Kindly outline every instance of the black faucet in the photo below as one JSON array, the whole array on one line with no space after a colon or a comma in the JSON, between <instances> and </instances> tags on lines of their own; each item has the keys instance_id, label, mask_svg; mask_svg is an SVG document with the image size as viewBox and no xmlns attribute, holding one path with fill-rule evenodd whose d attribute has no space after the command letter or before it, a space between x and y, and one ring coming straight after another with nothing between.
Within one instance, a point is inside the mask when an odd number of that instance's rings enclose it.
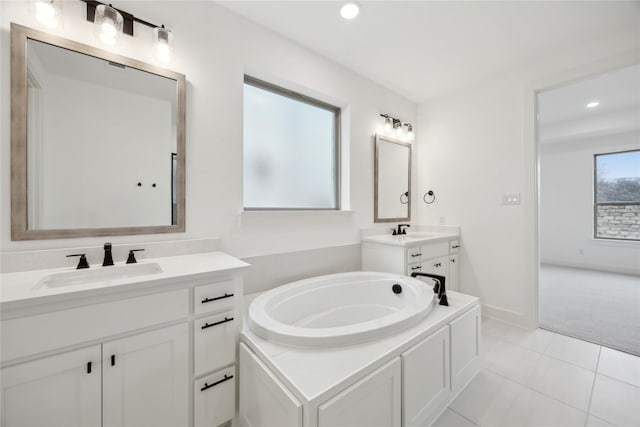
<instances>
[{"instance_id":1,"label":"black faucet","mask_svg":"<svg viewBox=\"0 0 640 427\"><path fill-rule=\"evenodd\" d=\"M104 254L104 258L102 266L113 266L114 264L112 256L112 244L108 242L104 244L104 249L105 253Z\"/></svg>"},{"instance_id":2,"label":"black faucet","mask_svg":"<svg viewBox=\"0 0 640 427\"><path fill-rule=\"evenodd\" d=\"M411 273L411 277L422 276L431 278L435 280L434 293L438 294L439 301L439 305L448 306L448 302L446 294L445 283L446 278L443 276L426 273L418 272Z\"/></svg>"},{"instance_id":3,"label":"black faucet","mask_svg":"<svg viewBox=\"0 0 640 427\"><path fill-rule=\"evenodd\" d=\"M410 227L410 224L398 224L397 229L398 230L394 229L392 235L406 235L406 229L402 227Z\"/></svg>"}]
</instances>

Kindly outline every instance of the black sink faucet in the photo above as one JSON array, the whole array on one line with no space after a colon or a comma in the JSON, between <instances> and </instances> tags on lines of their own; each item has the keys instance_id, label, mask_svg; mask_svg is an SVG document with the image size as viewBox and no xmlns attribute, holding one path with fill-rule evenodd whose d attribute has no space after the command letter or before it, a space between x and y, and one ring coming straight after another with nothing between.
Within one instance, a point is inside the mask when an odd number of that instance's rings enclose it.
<instances>
[{"instance_id":1,"label":"black sink faucet","mask_svg":"<svg viewBox=\"0 0 640 427\"><path fill-rule=\"evenodd\" d=\"M104 244L104 258L102 266L113 266L114 264L112 256L112 244L108 242Z\"/></svg>"},{"instance_id":2,"label":"black sink faucet","mask_svg":"<svg viewBox=\"0 0 640 427\"><path fill-rule=\"evenodd\" d=\"M398 224L397 229L398 230L393 230L393 235L406 235L406 229L403 227L410 227L410 224Z\"/></svg>"},{"instance_id":3,"label":"black sink faucet","mask_svg":"<svg viewBox=\"0 0 640 427\"><path fill-rule=\"evenodd\" d=\"M413 272L410 277L422 276L432 278L436 282L434 286L434 293L438 294L439 301L439 305L449 306L446 294L445 283L446 278L443 276L433 274L418 272Z\"/></svg>"}]
</instances>

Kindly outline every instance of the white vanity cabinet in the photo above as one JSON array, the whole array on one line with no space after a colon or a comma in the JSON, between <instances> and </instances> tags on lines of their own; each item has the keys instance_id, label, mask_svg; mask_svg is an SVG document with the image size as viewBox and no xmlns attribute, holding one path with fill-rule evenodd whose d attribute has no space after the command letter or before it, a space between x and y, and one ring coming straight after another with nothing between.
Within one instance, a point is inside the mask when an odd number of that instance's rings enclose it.
<instances>
[{"instance_id":1,"label":"white vanity cabinet","mask_svg":"<svg viewBox=\"0 0 640 427\"><path fill-rule=\"evenodd\" d=\"M446 289L458 290L459 238L453 235L445 238L427 239L422 241L402 240L402 236L395 241L387 238L377 241L374 237L362 241L362 260L363 270L387 272L405 275L410 275L414 272L421 272L439 275L446 277ZM432 281L425 279L420 279L430 282Z\"/></svg>"},{"instance_id":2,"label":"white vanity cabinet","mask_svg":"<svg viewBox=\"0 0 640 427\"><path fill-rule=\"evenodd\" d=\"M34 306L15 304L2 312L1 427L48 426L80 427L153 426L218 426L234 419L236 404L236 347L241 321L242 277L240 271L247 264L223 254L209 256L202 255L194 260L196 267L208 269L194 276L187 274L143 284L134 283L125 289L82 296L64 295L72 301L56 299ZM210 270L207 261L229 264L233 267Z\"/></svg>"}]
</instances>

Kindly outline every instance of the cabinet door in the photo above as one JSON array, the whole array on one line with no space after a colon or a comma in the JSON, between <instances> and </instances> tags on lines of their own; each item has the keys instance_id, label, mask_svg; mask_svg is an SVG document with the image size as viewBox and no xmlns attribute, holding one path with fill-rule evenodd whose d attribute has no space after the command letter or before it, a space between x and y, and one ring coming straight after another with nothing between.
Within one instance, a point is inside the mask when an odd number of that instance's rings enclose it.
<instances>
[{"instance_id":1,"label":"cabinet door","mask_svg":"<svg viewBox=\"0 0 640 427\"><path fill-rule=\"evenodd\" d=\"M429 425L446 405L450 390L449 357L449 327L445 326L437 332L419 343L401 355L402 359L402 376L403 414L404 426L418 426Z\"/></svg>"},{"instance_id":2,"label":"cabinet door","mask_svg":"<svg viewBox=\"0 0 640 427\"><path fill-rule=\"evenodd\" d=\"M184 426L188 424L188 400L189 396L188 375L188 325L185 323L124 338L103 344L103 397L104 427L136 427Z\"/></svg>"},{"instance_id":3,"label":"cabinet door","mask_svg":"<svg viewBox=\"0 0 640 427\"><path fill-rule=\"evenodd\" d=\"M451 383L452 391L456 393L468 384L478 371L479 365L480 329L481 328L480 307L476 307L450 323L451 357Z\"/></svg>"},{"instance_id":4,"label":"cabinet door","mask_svg":"<svg viewBox=\"0 0 640 427\"><path fill-rule=\"evenodd\" d=\"M2 427L13 427L44 426L51 427L101 427L101 356L100 345L90 347L48 357L2 369Z\"/></svg>"},{"instance_id":5,"label":"cabinet door","mask_svg":"<svg viewBox=\"0 0 640 427\"><path fill-rule=\"evenodd\" d=\"M379 427L388 427L401 426L401 410L400 406L401 394L401 368L400 357L392 361L319 406L318 411L318 427L351 427L356 426Z\"/></svg>"}]
</instances>

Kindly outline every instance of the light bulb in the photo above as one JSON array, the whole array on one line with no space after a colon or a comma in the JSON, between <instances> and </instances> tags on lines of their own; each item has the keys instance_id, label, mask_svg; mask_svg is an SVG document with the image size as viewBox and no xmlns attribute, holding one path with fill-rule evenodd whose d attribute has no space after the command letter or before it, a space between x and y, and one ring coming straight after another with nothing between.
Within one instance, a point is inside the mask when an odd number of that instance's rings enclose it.
<instances>
[{"instance_id":1,"label":"light bulb","mask_svg":"<svg viewBox=\"0 0 640 427\"><path fill-rule=\"evenodd\" d=\"M392 129L392 119L388 117L386 119L385 117L384 130L388 132L389 131Z\"/></svg>"},{"instance_id":2,"label":"light bulb","mask_svg":"<svg viewBox=\"0 0 640 427\"><path fill-rule=\"evenodd\" d=\"M57 27L59 22L57 17L58 13L54 4L53 0L38 0L35 4L35 14L37 21L50 28Z\"/></svg>"},{"instance_id":3,"label":"light bulb","mask_svg":"<svg viewBox=\"0 0 640 427\"><path fill-rule=\"evenodd\" d=\"M413 129L411 125L408 126L407 138L409 141L413 141L415 139L415 135Z\"/></svg>"},{"instance_id":4,"label":"light bulb","mask_svg":"<svg viewBox=\"0 0 640 427\"><path fill-rule=\"evenodd\" d=\"M153 33L153 56L161 62L166 63L170 62L172 54L173 48L173 35L171 31L167 29L163 26L154 28Z\"/></svg>"},{"instance_id":5,"label":"light bulb","mask_svg":"<svg viewBox=\"0 0 640 427\"><path fill-rule=\"evenodd\" d=\"M403 127L401 123L399 123L395 130L396 130L396 135L399 137L401 137L403 133Z\"/></svg>"},{"instance_id":6,"label":"light bulb","mask_svg":"<svg viewBox=\"0 0 640 427\"><path fill-rule=\"evenodd\" d=\"M340 11L341 16L345 19L349 20L354 18L359 14L360 8L358 3L354 2L348 2L343 5Z\"/></svg>"},{"instance_id":7,"label":"light bulb","mask_svg":"<svg viewBox=\"0 0 640 427\"><path fill-rule=\"evenodd\" d=\"M117 10L110 6L101 4L96 7L95 20L97 35L102 42L109 45L114 45L122 30L124 20L122 16Z\"/></svg>"}]
</instances>

